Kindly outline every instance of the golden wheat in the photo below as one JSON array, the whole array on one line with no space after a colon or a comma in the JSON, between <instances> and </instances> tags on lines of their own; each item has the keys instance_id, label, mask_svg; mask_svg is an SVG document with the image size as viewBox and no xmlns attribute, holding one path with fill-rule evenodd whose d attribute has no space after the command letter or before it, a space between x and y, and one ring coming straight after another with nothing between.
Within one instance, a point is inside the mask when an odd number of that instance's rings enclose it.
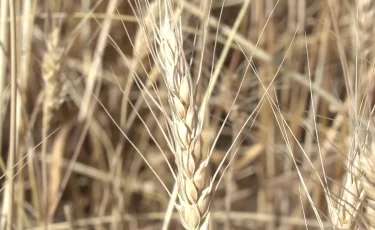
<instances>
[{"instance_id":1,"label":"golden wheat","mask_svg":"<svg viewBox=\"0 0 375 230\"><path fill-rule=\"evenodd\" d=\"M172 113L169 123L172 135L172 147L175 157L177 168L177 178L179 203L177 207L181 217L181 222L186 229L199 229L209 215L209 211L211 195L210 180L209 170L207 166L207 152L202 149L203 144L202 135L202 118L198 116L198 108L192 83L190 72L183 52L182 43L181 28L179 27L180 19L174 20L174 15L168 11L163 19L158 41L160 48L160 65L164 73L164 78L167 88L169 105Z\"/></svg>"}]
</instances>

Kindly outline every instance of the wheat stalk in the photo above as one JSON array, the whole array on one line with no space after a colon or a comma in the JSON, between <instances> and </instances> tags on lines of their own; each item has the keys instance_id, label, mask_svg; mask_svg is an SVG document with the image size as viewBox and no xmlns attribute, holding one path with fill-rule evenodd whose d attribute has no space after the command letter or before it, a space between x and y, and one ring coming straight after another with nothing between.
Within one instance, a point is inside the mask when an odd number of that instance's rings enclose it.
<instances>
[{"instance_id":1,"label":"wheat stalk","mask_svg":"<svg viewBox=\"0 0 375 230\"><path fill-rule=\"evenodd\" d=\"M198 106L196 100L189 68L183 53L181 29L180 24L180 17L173 21L174 15L168 9L161 26L158 41L160 52L158 58L162 69L164 73L163 77L167 87L168 95L168 100L171 111L171 119L169 120L169 126L171 130L171 141L177 167L177 181L179 202L176 206L180 214L182 225L187 229L197 230L202 226L209 215L211 192L208 164L207 152L203 151L202 128L202 119L198 114Z\"/></svg>"}]
</instances>

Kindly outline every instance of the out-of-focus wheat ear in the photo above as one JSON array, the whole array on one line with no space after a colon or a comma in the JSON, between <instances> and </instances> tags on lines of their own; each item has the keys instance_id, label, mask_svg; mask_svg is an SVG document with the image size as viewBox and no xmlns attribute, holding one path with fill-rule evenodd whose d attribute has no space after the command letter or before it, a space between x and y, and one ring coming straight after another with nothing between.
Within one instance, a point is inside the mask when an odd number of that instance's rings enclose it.
<instances>
[{"instance_id":1,"label":"out-of-focus wheat ear","mask_svg":"<svg viewBox=\"0 0 375 230\"><path fill-rule=\"evenodd\" d=\"M353 39L360 44L353 47L358 47L359 59L361 64L360 73L361 78L364 79L362 82L363 83L362 88L367 91L367 99L372 106L375 102L374 93L375 92L374 73L374 64L375 44L374 40L375 32L375 28L373 25L375 18L375 1L371 0L358 0L357 5L357 9L358 23L356 24L354 23L358 32L353 34L359 38Z\"/></svg>"},{"instance_id":2,"label":"out-of-focus wheat ear","mask_svg":"<svg viewBox=\"0 0 375 230\"><path fill-rule=\"evenodd\" d=\"M374 156L375 149L375 145L374 140L372 134L369 134L368 143L369 148L364 153L361 157L360 168L363 173L360 181L363 187L364 193L363 205L364 207L363 216L362 218L364 221L363 225L365 229L374 230L375 228L375 154Z\"/></svg>"},{"instance_id":3,"label":"out-of-focus wheat ear","mask_svg":"<svg viewBox=\"0 0 375 230\"><path fill-rule=\"evenodd\" d=\"M368 149L367 135L363 134L358 115L358 108L357 104L360 99L358 96L360 90L356 89L353 92L349 91L350 100L353 100L353 111L350 111L351 118L354 122L352 130L352 140L348 155L346 176L344 179L343 188L337 211L332 217L334 223L336 227L348 229L361 229L368 224L369 220L372 220L375 216L369 217L363 214L373 211L374 205L371 206L371 197L366 193L371 192L368 182L372 179L367 175L370 173L369 168L372 159ZM375 6L374 1L368 0L357 0L355 7L357 23L353 23L353 41L356 52L356 59L361 62L361 67L357 67L356 80L363 79L364 91L370 92L374 90L372 89L373 68L367 63L374 61L370 54L374 52L373 41L374 30L373 21L375 18ZM373 98L369 93L367 100L372 104ZM366 222L363 217L368 217ZM369 230L374 228L365 228ZM364 113L370 112L366 110Z\"/></svg>"},{"instance_id":4,"label":"out-of-focus wheat ear","mask_svg":"<svg viewBox=\"0 0 375 230\"><path fill-rule=\"evenodd\" d=\"M208 166L207 151L203 149L202 130L203 117L199 116L198 108L192 83L190 70L185 58L183 50L183 43L180 17L169 8L161 21L160 29L160 33L156 34L160 52L158 58L159 63L163 72L163 78L167 87L168 95L168 100L171 111L171 117L169 124L172 134L171 147L174 154L177 167L178 203L176 206L179 212L182 224L186 229L193 230L198 230L204 225L210 213L211 191L210 174ZM170 2L166 1L165 4L169 7Z\"/></svg>"},{"instance_id":5,"label":"out-of-focus wheat ear","mask_svg":"<svg viewBox=\"0 0 375 230\"><path fill-rule=\"evenodd\" d=\"M43 159L47 159L47 149L48 147L46 138L50 129L51 121L54 115L54 113L60 106L62 99L62 94L63 82L60 74L62 61L63 49L60 45L60 28L56 26L49 35L47 39L47 49L45 54L44 54L42 66L42 76L44 83L44 94L42 135L45 140L42 145L42 155ZM47 174L47 169L46 162L42 162L42 173L43 195L45 198L45 208L44 213L47 217L49 203L48 205Z\"/></svg>"},{"instance_id":6,"label":"out-of-focus wheat ear","mask_svg":"<svg viewBox=\"0 0 375 230\"><path fill-rule=\"evenodd\" d=\"M347 168L346 174L344 178L342 192L338 202L338 208L331 211L331 218L335 227L342 229L362 229L363 223L362 213L366 197L366 192L363 185L363 159L365 159L367 154L367 142L366 140L368 136L363 132L363 128L356 119L354 115L353 120L354 124L351 136L350 146L348 146L348 151L346 170Z\"/></svg>"},{"instance_id":7,"label":"out-of-focus wheat ear","mask_svg":"<svg viewBox=\"0 0 375 230\"><path fill-rule=\"evenodd\" d=\"M44 94L45 98L43 110L45 119L45 121L50 122L54 111L56 111L60 107L62 100L63 93L62 91L64 83L62 79L60 74L62 62L62 57L64 50L60 43L60 28L54 28L50 34L47 40L47 50L43 58L42 69L42 75L44 83ZM48 128L48 126L44 128Z\"/></svg>"},{"instance_id":8,"label":"out-of-focus wheat ear","mask_svg":"<svg viewBox=\"0 0 375 230\"><path fill-rule=\"evenodd\" d=\"M360 48L365 61L373 61L368 58L373 59L370 54L370 53L374 52L375 47L374 46L373 37L375 34L375 29L373 25L373 21L375 17L375 1L371 0L358 0L357 6L358 8L358 34L360 41Z\"/></svg>"},{"instance_id":9,"label":"out-of-focus wheat ear","mask_svg":"<svg viewBox=\"0 0 375 230\"><path fill-rule=\"evenodd\" d=\"M354 229L357 223L357 217L359 213L358 211L362 205L363 189L361 184L359 180L361 173L359 170L359 154L358 150L355 150L354 157L353 159L349 159L347 165L348 170L345 177L344 182L344 186L342 192L336 212L331 213L332 221L335 226L339 228L346 229Z\"/></svg>"},{"instance_id":10,"label":"out-of-focus wheat ear","mask_svg":"<svg viewBox=\"0 0 375 230\"><path fill-rule=\"evenodd\" d=\"M145 10L140 9L139 12L140 15L138 17L142 19L139 22L139 27L135 35L134 42L133 53L133 57L137 59L137 63L143 61L154 48L155 40L154 33L155 33L153 25L160 20L160 14L164 14L163 5L160 4L160 1L156 0L151 3L146 2ZM135 71L139 72L142 68L137 64Z\"/></svg>"}]
</instances>

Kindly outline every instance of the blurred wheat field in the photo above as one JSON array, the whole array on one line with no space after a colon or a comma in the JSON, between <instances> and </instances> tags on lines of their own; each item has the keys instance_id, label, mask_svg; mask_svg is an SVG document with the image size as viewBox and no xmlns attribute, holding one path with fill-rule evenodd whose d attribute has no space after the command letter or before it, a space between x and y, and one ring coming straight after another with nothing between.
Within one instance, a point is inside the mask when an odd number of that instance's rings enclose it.
<instances>
[{"instance_id":1,"label":"blurred wheat field","mask_svg":"<svg viewBox=\"0 0 375 230\"><path fill-rule=\"evenodd\" d=\"M131 230L164 229L236 230L317 229L375 229L375 183L374 106L375 2L370 0L82 0L0 0L0 86L1 200L0 229L70 229L127 229ZM184 216L184 203L200 206ZM179 151L186 146L195 156L179 156ZM188 165L185 173L180 171L184 165ZM188 160L193 157L195 165Z\"/></svg>"}]
</instances>

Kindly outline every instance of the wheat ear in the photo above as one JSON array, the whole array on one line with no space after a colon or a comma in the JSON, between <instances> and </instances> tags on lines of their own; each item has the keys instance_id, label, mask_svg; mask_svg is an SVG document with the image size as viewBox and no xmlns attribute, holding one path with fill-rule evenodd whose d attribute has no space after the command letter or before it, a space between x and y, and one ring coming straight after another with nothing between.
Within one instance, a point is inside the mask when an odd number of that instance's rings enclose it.
<instances>
[{"instance_id":1,"label":"wheat ear","mask_svg":"<svg viewBox=\"0 0 375 230\"><path fill-rule=\"evenodd\" d=\"M375 223L372 219L374 218L375 198L373 191L374 182L373 173L374 173L373 162L374 159L369 150L367 140L369 135L365 135L361 129L360 122L355 121L353 134L352 145L350 149L347 163L348 169L340 201L337 215L334 222L336 227L348 229L361 229L366 225L366 229L374 229ZM366 61L372 62L372 58L370 54L373 52L373 44L372 39L374 31L372 22L375 15L375 5L373 1L367 0L359 0L356 2L357 12L357 17L358 23L353 24L355 47L358 48L356 56L360 53L363 58L364 75L373 75L373 68L366 69ZM365 88L372 84L372 80L364 80ZM365 91L371 91L368 87ZM369 101L373 100L369 96ZM357 46L360 42L361 46ZM356 109L356 102L354 106ZM357 116L353 116L355 119ZM362 220L367 218L367 220Z\"/></svg>"},{"instance_id":2,"label":"wheat ear","mask_svg":"<svg viewBox=\"0 0 375 230\"><path fill-rule=\"evenodd\" d=\"M373 20L375 17L375 2L371 0L358 0L357 4L358 10L358 35L360 39L361 46L360 48L363 53L363 56L366 62L367 61L371 62L374 60L371 56L372 52L374 52L375 47L374 46L373 38L375 31L375 29L373 25ZM356 23L355 26L357 26Z\"/></svg>"},{"instance_id":3,"label":"wheat ear","mask_svg":"<svg viewBox=\"0 0 375 230\"><path fill-rule=\"evenodd\" d=\"M342 192L337 213L337 215L334 215L334 223L336 227L344 229L356 229L358 224L356 220L360 212L359 211L361 207L364 193L361 181L359 180L361 177L361 173L359 165L360 159L362 158L363 150L360 145L363 143L359 143L361 137L358 130L355 130L350 148L347 165L348 169L344 182L344 186Z\"/></svg>"},{"instance_id":4,"label":"wheat ear","mask_svg":"<svg viewBox=\"0 0 375 230\"><path fill-rule=\"evenodd\" d=\"M45 86L44 114L46 117L46 122L50 123L49 122L54 111L55 111L60 107L62 100L62 83L60 75L61 65L61 61L63 53L63 49L60 45L60 28L55 28L51 33L48 38L47 43L47 51L43 59L42 74Z\"/></svg>"},{"instance_id":5,"label":"wheat ear","mask_svg":"<svg viewBox=\"0 0 375 230\"><path fill-rule=\"evenodd\" d=\"M365 208L363 213L365 218L364 224L365 228L371 230L375 230L375 194L374 190L375 180L375 158L374 154L375 148L375 143L369 143L370 147L366 153L361 159L360 166L363 172L363 176L361 178L361 183L363 187L364 193L365 191L365 196L363 204ZM373 138L371 138L373 142Z\"/></svg>"},{"instance_id":6,"label":"wheat ear","mask_svg":"<svg viewBox=\"0 0 375 230\"><path fill-rule=\"evenodd\" d=\"M50 128L51 122L56 110L60 107L62 99L62 83L60 74L62 61L63 49L60 45L60 28L56 26L52 31L47 40L47 50L43 58L42 69L42 75L45 86L44 95L45 100L43 106L43 123L42 134L44 139L47 139L48 133ZM48 193L47 186L47 167L44 161L42 168L43 191L46 198L46 209L47 209L51 201ZM47 141L44 141L42 145L42 154L44 159L46 159L47 151ZM46 215L49 211L45 209ZM52 186L57 184L51 183Z\"/></svg>"},{"instance_id":7,"label":"wheat ear","mask_svg":"<svg viewBox=\"0 0 375 230\"><path fill-rule=\"evenodd\" d=\"M358 26L359 40L361 45L360 50L363 56L363 62L362 64L364 68L362 69L365 80L364 81L366 95L371 106L371 108L374 102L374 84L373 80L374 72L373 68L375 47L374 39L375 31L373 24L375 17L375 2L370 0L358 0L357 5ZM375 230L375 194L374 190L375 184L375 152L375 148L372 122L367 125L371 128L366 136L363 137L364 143L364 151L360 158L359 166L362 173L363 174L360 180L364 193L363 202L363 228L370 230ZM374 111L373 110L369 113L372 115ZM373 119L371 115L369 119Z\"/></svg>"},{"instance_id":8,"label":"wheat ear","mask_svg":"<svg viewBox=\"0 0 375 230\"><path fill-rule=\"evenodd\" d=\"M210 180L208 165L207 151L203 151L202 129L202 119L198 114L198 108L192 83L190 72L182 49L182 39L180 23L180 18L174 20L173 14L167 10L160 29L158 42L160 50L159 61L164 74L164 80L166 84L168 93L168 100L171 111L171 119L169 119L169 124L171 131L172 144L171 148L174 153L178 172L177 173L178 198L179 202L176 206L179 212L183 226L187 229L195 230L200 228L208 218L209 212L211 195Z\"/></svg>"}]
</instances>

